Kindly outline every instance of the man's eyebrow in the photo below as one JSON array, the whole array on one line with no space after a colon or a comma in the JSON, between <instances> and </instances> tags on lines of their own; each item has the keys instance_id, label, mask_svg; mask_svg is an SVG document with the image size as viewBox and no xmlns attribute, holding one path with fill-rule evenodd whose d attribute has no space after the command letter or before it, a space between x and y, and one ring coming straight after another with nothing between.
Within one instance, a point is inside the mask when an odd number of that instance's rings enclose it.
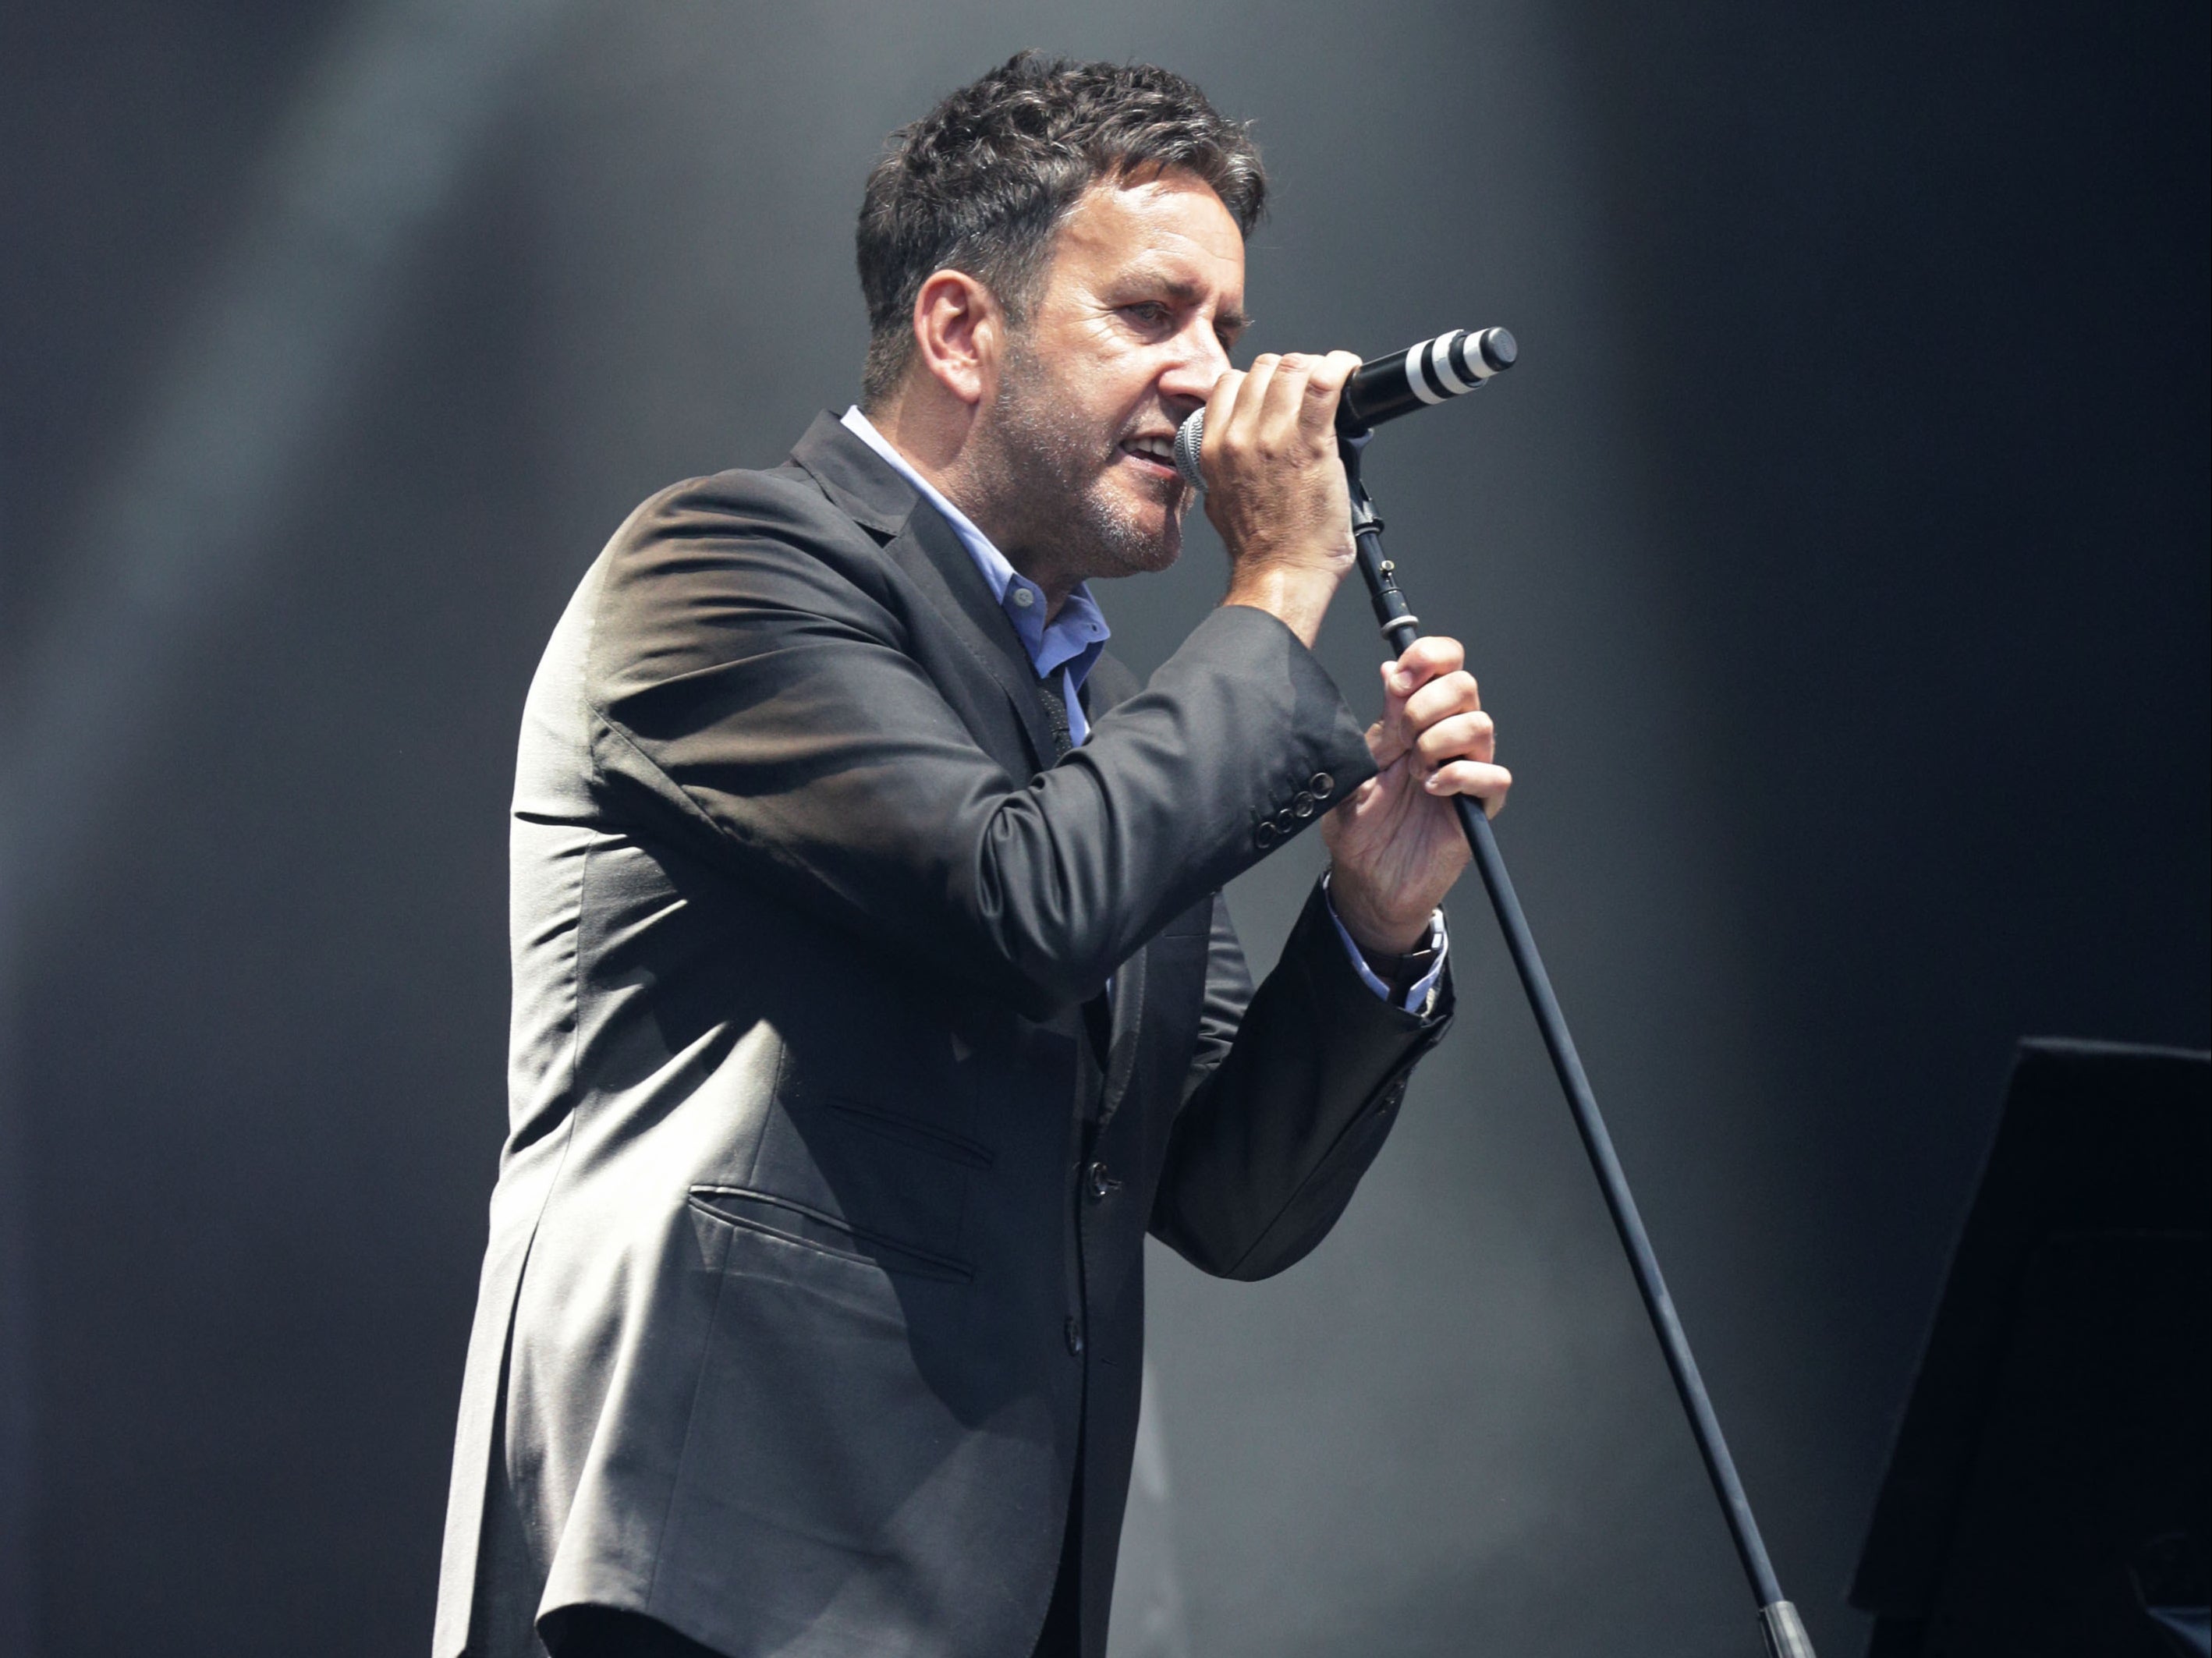
<instances>
[{"instance_id":1,"label":"man's eyebrow","mask_svg":"<svg viewBox=\"0 0 2212 1658\"><path fill-rule=\"evenodd\" d=\"M1194 306L1202 299L1203 293L1200 284L1160 272L1139 273L1136 280L1142 285L1149 286L1164 294L1179 305ZM1218 331L1239 333L1250 325L1251 319L1240 309L1231 307L1218 313L1214 322Z\"/></svg>"}]
</instances>

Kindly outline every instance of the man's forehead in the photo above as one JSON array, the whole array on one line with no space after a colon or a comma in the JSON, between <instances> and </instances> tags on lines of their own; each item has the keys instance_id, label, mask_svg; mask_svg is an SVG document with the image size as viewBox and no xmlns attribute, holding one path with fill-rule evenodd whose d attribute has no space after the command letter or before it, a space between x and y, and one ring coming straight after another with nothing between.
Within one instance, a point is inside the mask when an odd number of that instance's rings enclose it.
<instances>
[{"instance_id":1,"label":"man's forehead","mask_svg":"<svg viewBox=\"0 0 2212 1658\"><path fill-rule=\"evenodd\" d=\"M1231 307L1241 302L1244 273L1244 242L1234 219L1212 189L1192 174L1171 171L1148 177L1102 180L1090 188L1062 225L1057 254L1063 259L1073 254L1092 278L1146 283L1189 303L1212 298Z\"/></svg>"}]
</instances>

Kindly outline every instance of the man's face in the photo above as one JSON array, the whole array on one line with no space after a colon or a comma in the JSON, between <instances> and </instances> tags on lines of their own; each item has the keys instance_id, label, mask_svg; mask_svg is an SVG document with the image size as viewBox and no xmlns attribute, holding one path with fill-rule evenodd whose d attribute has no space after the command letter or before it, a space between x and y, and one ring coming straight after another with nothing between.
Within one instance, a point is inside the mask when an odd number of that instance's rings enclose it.
<instances>
[{"instance_id":1,"label":"man's face","mask_svg":"<svg viewBox=\"0 0 2212 1658\"><path fill-rule=\"evenodd\" d=\"M1172 440L1180 421L1203 404L1243 326L1243 243L1236 222L1211 188L1187 173L1172 173L1093 186L1061 225L1042 296L1009 340L988 421L994 501L1012 557L1050 565L1072 578L1122 575L1166 568L1180 554L1181 521L1191 493L1172 465Z\"/></svg>"}]
</instances>

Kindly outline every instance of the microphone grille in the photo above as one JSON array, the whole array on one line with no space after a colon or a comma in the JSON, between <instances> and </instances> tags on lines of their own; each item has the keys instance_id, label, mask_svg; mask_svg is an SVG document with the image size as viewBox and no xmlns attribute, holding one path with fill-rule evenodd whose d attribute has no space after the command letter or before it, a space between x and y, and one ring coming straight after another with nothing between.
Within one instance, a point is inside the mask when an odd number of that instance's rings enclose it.
<instances>
[{"instance_id":1,"label":"microphone grille","mask_svg":"<svg viewBox=\"0 0 2212 1658\"><path fill-rule=\"evenodd\" d=\"M1484 361L1493 372L1501 372L1512 367L1517 360L1517 342L1509 330L1503 327L1492 327L1481 331L1470 343L1477 346Z\"/></svg>"},{"instance_id":2,"label":"microphone grille","mask_svg":"<svg viewBox=\"0 0 2212 1658\"><path fill-rule=\"evenodd\" d=\"M1200 457L1204 434L1205 410L1201 409L1192 413L1178 428L1174 449L1176 467L1183 479L1195 489L1203 489L1205 486L1200 466Z\"/></svg>"}]
</instances>

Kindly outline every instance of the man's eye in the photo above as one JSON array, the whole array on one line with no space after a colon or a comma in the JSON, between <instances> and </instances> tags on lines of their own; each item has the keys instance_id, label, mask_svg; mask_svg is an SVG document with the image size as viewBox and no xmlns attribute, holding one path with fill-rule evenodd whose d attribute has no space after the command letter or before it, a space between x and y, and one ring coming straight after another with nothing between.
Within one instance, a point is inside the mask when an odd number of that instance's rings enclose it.
<instances>
[{"instance_id":1,"label":"man's eye","mask_svg":"<svg viewBox=\"0 0 2212 1658\"><path fill-rule=\"evenodd\" d=\"M1150 325L1156 325L1170 320L1170 313L1165 306L1158 302L1148 301L1137 303L1125 307L1128 314L1139 322Z\"/></svg>"}]
</instances>

